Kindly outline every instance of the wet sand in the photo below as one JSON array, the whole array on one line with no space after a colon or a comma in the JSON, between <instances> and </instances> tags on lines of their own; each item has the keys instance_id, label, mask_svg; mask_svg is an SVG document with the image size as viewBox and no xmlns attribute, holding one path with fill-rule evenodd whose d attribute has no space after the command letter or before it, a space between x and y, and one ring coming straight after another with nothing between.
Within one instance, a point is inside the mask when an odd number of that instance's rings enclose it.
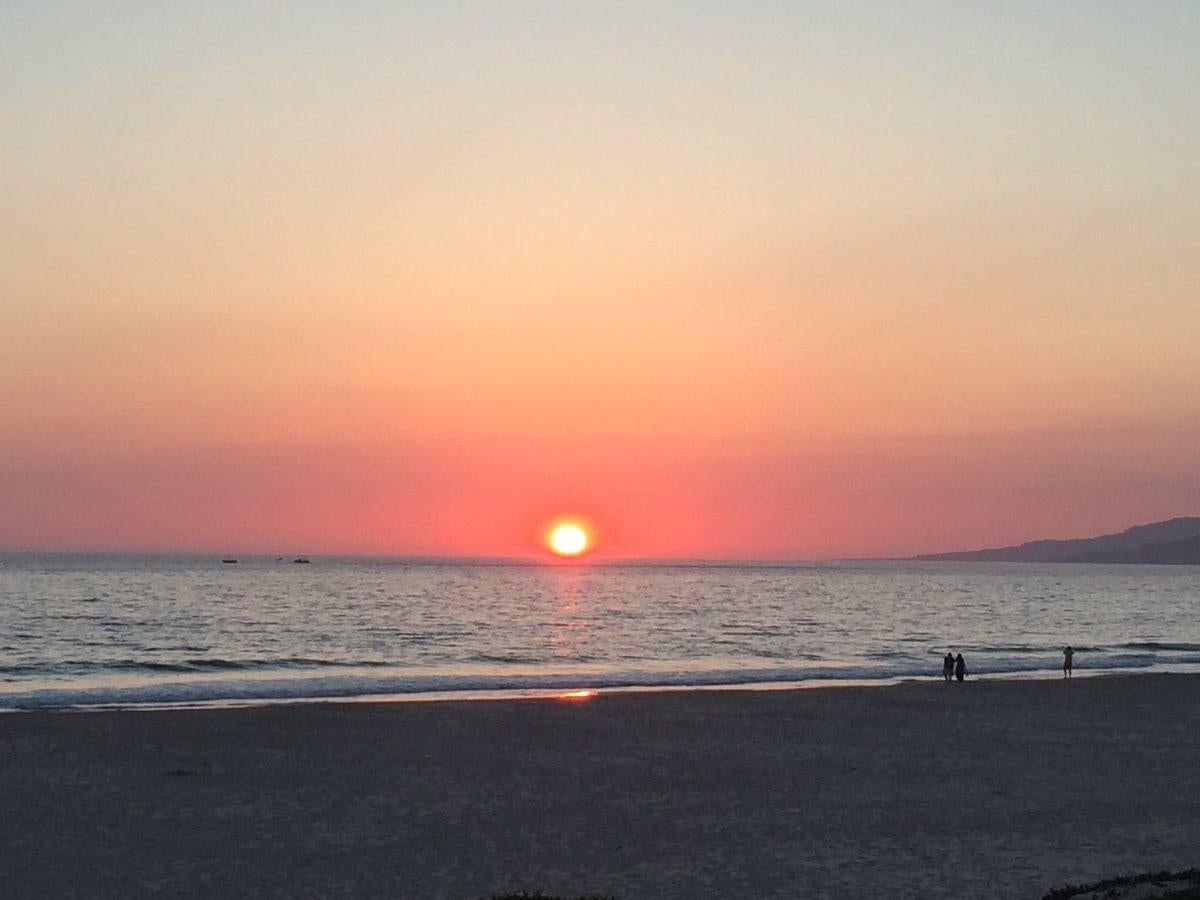
<instances>
[{"instance_id":1,"label":"wet sand","mask_svg":"<svg viewBox=\"0 0 1200 900\"><path fill-rule=\"evenodd\" d=\"M1200 675L1145 675L1057 681L907 684L894 687L605 695L586 702L530 701L297 705L234 710L0 714L0 891L6 896L362 896L471 898L524 889L566 894L609 893L625 898L804 897L1037 897L1048 887L1138 870L1200 866Z\"/></svg>"}]
</instances>

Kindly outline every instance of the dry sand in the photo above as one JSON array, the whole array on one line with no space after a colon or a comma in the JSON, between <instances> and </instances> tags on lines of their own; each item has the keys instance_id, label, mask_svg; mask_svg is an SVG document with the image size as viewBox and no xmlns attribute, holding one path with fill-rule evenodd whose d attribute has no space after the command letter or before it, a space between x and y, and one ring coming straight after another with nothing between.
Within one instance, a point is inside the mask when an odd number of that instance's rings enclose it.
<instances>
[{"instance_id":1,"label":"dry sand","mask_svg":"<svg viewBox=\"0 0 1200 900\"><path fill-rule=\"evenodd\" d=\"M1200 675L1147 675L1038 682L937 683L777 692L707 692L605 695L587 702L530 701L304 705L236 710L0 714L0 892L6 896L309 895L475 898L502 891L603 892L626 898L809 897L1035 897L1051 886L1139 870L1200 865Z\"/></svg>"}]
</instances>

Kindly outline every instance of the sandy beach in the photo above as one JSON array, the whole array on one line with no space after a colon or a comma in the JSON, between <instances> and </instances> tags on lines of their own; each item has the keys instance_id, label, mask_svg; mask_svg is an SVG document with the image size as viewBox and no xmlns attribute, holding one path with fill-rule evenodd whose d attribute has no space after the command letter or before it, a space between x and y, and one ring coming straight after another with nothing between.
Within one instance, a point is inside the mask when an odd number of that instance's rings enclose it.
<instances>
[{"instance_id":1,"label":"sandy beach","mask_svg":"<svg viewBox=\"0 0 1200 900\"><path fill-rule=\"evenodd\" d=\"M1052 886L1138 870L1200 864L1200 675L1145 675L1054 681L907 684L885 688L613 694L578 703L555 700L295 705L245 709L82 713L19 713L0 716L0 883L6 896L316 896L320 895L471 898L524 889L566 894L605 893L623 897L1036 897Z\"/></svg>"}]
</instances>

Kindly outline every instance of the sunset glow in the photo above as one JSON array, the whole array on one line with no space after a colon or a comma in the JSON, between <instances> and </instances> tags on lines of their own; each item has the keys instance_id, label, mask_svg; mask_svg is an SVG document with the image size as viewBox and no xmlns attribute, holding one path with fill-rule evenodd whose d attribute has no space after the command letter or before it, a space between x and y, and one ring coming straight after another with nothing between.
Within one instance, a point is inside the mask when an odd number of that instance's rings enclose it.
<instances>
[{"instance_id":1,"label":"sunset glow","mask_svg":"<svg viewBox=\"0 0 1200 900\"><path fill-rule=\"evenodd\" d=\"M812 559L913 553L1107 532L1200 509L1200 303L1198 106L1200 5L1085 5L699 4L466 4L258 5L219 0L201 4L0 4L6 61L0 79L0 236L0 386L0 548L545 558L546 511L583 509L604 523L602 543L567 540L554 553L611 558Z\"/></svg>"}]
</instances>

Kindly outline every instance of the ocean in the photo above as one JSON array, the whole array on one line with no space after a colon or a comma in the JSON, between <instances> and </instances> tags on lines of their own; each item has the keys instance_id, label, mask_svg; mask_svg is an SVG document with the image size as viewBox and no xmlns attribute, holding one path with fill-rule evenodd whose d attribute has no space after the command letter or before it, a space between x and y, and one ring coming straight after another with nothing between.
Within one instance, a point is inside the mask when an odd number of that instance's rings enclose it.
<instances>
[{"instance_id":1,"label":"ocean","mask_svg":"<svg viewBox=\"0 0 1200 900\"><path fill-rule=\"evenodd\" d=\"M964 653L970 677L1057 674L1065 644L1074 645L1076 674L1109 670L1147 671L1184 670L1200 665L1200 567L999 564L904 562L548 566L315 557L305 566L277 557L245 557L226 565L220 557L0 554L0 709L251 703L306 699L489 697L536 695L591 689L887 683L898 679L938 678L946 650Z\"/></svg>"}]
</instances>

